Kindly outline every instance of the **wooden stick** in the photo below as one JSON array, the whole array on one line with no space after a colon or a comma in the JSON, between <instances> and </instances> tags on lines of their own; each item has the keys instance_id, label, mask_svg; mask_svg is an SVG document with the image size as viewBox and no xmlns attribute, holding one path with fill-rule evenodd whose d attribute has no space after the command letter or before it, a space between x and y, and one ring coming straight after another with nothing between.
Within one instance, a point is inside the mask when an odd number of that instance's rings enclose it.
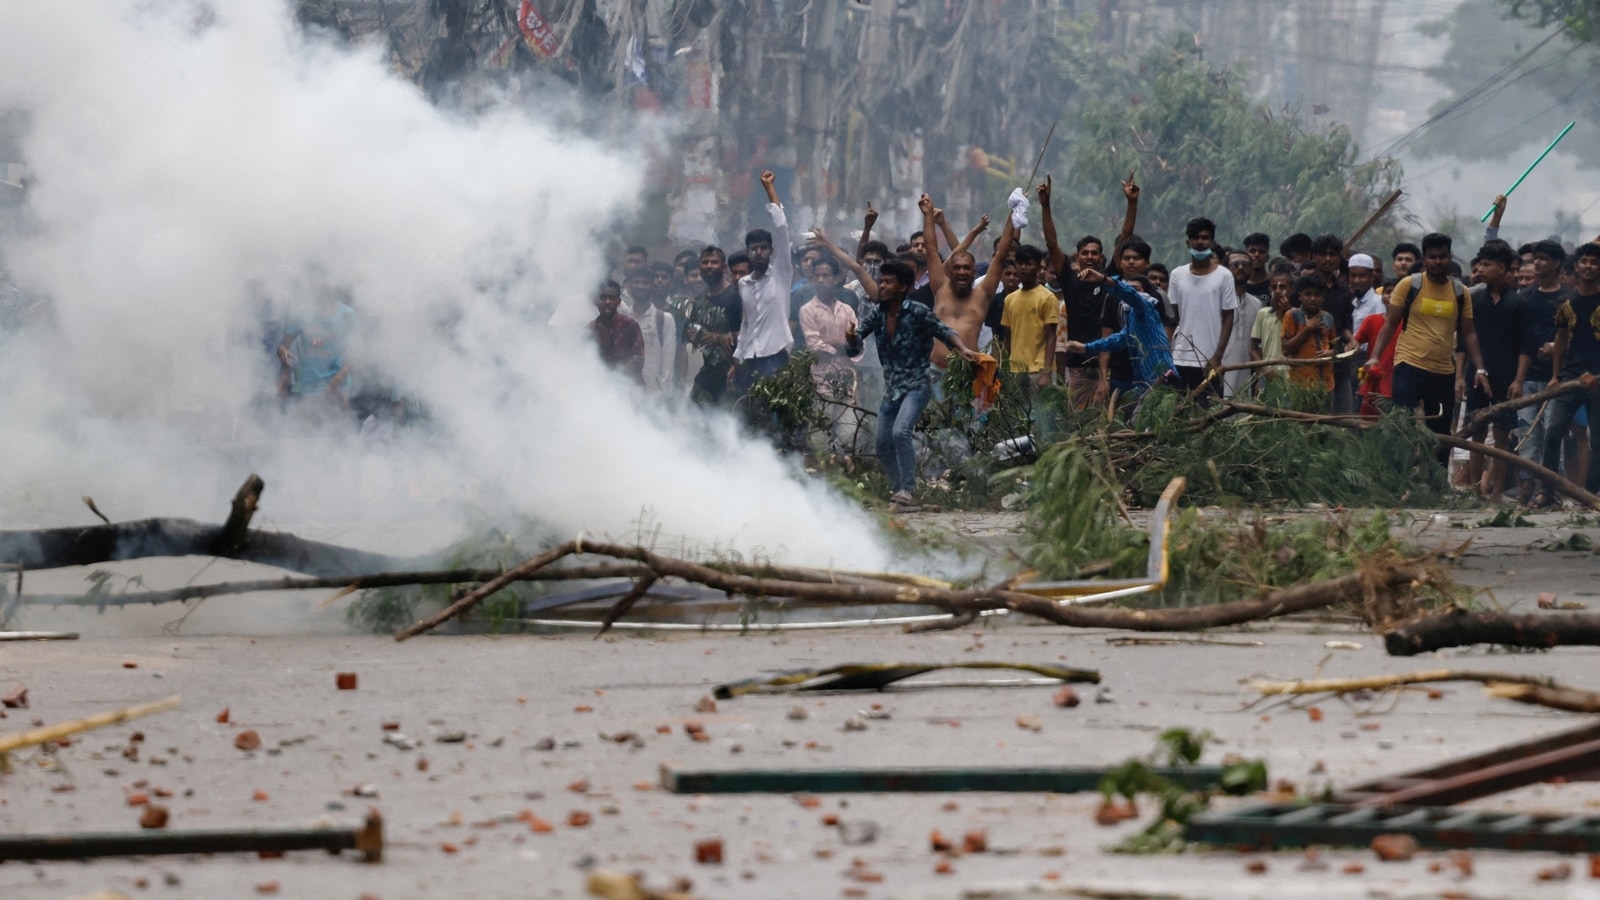
<instances>
[{"instance_id":1,"label":"wooden stick","mask_svg":"<svg viewBox=\"0 0 1600 900\"><path fill-rule=\"evenodd\" d=\"M1436 434L1436 440L1446 445L1502 460L1535 476L1544 480L1558 491L1592 509L1600 510L1600 497L1592 493L1545 467L1504 449L1450 435Z\"/></svg>"},{"instance_id":2,"label":"wooden stick","mask_svg":"<svg viewBox=\"0 0 1600 900\"><path fill-rule=\"evenodd\" d=\"M1365 690L1381 690L1401 686L1452 681L1473 681L1483 683L1495 683L1558 686L1552 678L1511 673L1443 669L1385 675L1337 679L1286 681L1259 680L1251 683L1251 688L1266 696L1334 693L1339 694Z\"/></svg>"},{"instance_id":3,"label":"wooden stick","mask_svg":"<svg viewBox=\"0 0 1600 900\"><path fill-rule=\"evenodd\" d=\"M244 545L248 538L248 526L259 504L260 495L264 487L264 482L258 475L251 473L237 492L232 502L230 514L223 526L219 538L224 551L235 552Z\"/></svg>"},{"instance_id":4,"label":"wooden stick","mask_svg":"<svg viewBox=\"0 0 1600 900\"><path fill-rule=\"evenodd\" d=\"M1059 121L1053 121L1042 145L1038 155L1026 187L1023 192L1025 196L1031 192L1036 175L1054 131Z\"/></svg>"},{"instance_id":5,"label":"wooden stick","mask_svg":"<svg viewBox=\"0 0 1600 900\"><path fill-rule=\"evenodd\" d=\"M1364 223L1343 244L1344 251L1347 255L1352 248L1364 235L1397 201L1403 195L1403 191L1396 189Z\"/></svg>"},{"instance_id":6,"label":"wooden stick","mask_svg":"<svg viewBox=\"0 0 1600 900\"><path fill-rule=\"evenodd\" d=\"M1455 433L1459 437L1466 437L1487 421L1501 412L1518 409L1543 403L1565 393L1589 389L1578 380L1571 380L1532 394L1527 394L1518 398L1501 402L1475 411L1465 421L1462 427Z\"/></svg>"},{"instance_id":7,"label":"wooden stick","mask_svg":"<svg viewBox=\"0 0 1600 900\"><path fill-rule=\"evenodd\" d=\"M619 618L627 613L658 581L657 575L651 574L637 580L630 590L619 599L606 613L595 636L596 641L606 633Z\"/></svg>"},{"instance_id":8,"label":"wooden stick","mask_svg":"<svg viewBox=\"0 0 1600 900\"><path fill-rule=\"evenodd\" d=\"M173 709L179 705L180 697L174 696L157 702L129 707L119 710L97 714L0 738L0 754L30 746L34 746L85 731L121 723L155 713Z\"/></svg>"},{"instance_id":9,"label":"wooden stick","mask_svg":"<svg viewBox=\"0 0 1600 900\"><path fill-rule=\"evenodd\" d=\"M439 613L398 631L395 639L404 640L431 629L464 612L520 575L542 568L567 555L579 552L631 560L645 565L659 577L677 578L728 593L754 597L789 597L814 602L853 605L909 604L933 606L952 613L1006 608L1066 626L1151 631L1187 631L1236 624L1365 599L1369 590L1405 590L1431 579L1424 567L1412 564L1387 567L1370 575L1355 573L1330 580L1281 589L1250 599L1212 605L1172 609L1132 609L1060 605L1051 599L999 588L959 589L880 583L843 583L761 578L725 572L699 563L662 556L644 548L604 543L571 541L515 567L500 579L488 582Z\"/></svg>"},{"instance_id":10,"label":"wooden stick","mask_svg":"<svg viewBox=\"0 0 1600 900\"><path fill-rule=\"evenodd\" d=\"M396 640L400 641L432 629L454 617L464 614L484 599L522 577L578 551L581 544L577 541L568 541L503 573L481 585L438 613L403 629L396 634Z\"/></svg>"},{"instance_id":11,"label":"wooden stick","mask_svg":"<svg viewBox=\"0 0 1600 900\"><path fill-rule=\"evenodd\" d=\"M175 589L113 595L32 595L25 601L31 605L64 606L100 606L113 607L169 603L214 596L276 591L328 589L361 590L387 587L440 584L473 584L487 581L503 574L504 569L456 569L394 572L358 577L277 578L187 586ZM519 581L560 581L639 577L650 572L646 567L630 564L606 564L548 569L519 577Z\"/></svg>"},{"instance_id":12,"label":"wooden stick","mask_svg":"<svg viewBox=\"0 0 1600 900\"><path fill-rule=\"evenodd\" d=\"M1573 712L1588 713L1600 712L1600 692L1557 686L1499 682L1486 685L1486 692L1492 696L1524 703Z\"/></svg>"}]
</instances>

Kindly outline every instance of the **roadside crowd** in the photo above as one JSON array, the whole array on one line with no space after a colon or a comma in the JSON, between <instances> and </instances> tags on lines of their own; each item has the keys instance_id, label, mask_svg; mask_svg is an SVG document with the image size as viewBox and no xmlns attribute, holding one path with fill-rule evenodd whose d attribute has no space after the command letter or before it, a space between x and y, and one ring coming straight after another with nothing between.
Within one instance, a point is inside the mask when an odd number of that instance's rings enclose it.
<instances>
[{"instance_id":1,"label":"roadside crowd","mask_svg":"<svg viewBox=\"0 0 1600 900\"><path fill-rule=\"evenodd\" d=\"M1060 385L1066 405L1131 413L1145 392L1160 385L1187 392L1203 403L1276 393L1304 413L1372 417L1387 405L1417 412L1435 433L1450 433L1465 415L1581 377L1600 374L1600 243L1571 248L1551 239L1513 246L1497 234L1507 199L1498 197L1483 243L1463 267L1450 238L1438 232L1395 245L1386 257L1347 250L1339 236L1295 234L1276 242L1264 232L1246 234L1235 248L1218 244L1216 224L1201 216L1186 223L1187 261L1171 268L1152 260L1152 247L1135 232L1140 189L1131 177L1122 186L1128 209L1108 254L1101 238L1085 234L1065 250L1056 234L1049 176L1030 196L1014 190L999 236L979 242L991 225L987 215L961 236L925 194L919 204L925 226L893 249L872 235L877 215L869 206L860 235L848 252L819 229L795 236L769 173L762 173L772 227L752 229L734 253L710 245L652 265L645 247L626 248L615 277L600 285L588 331L602 360L653 393L710 405L732 402L788 364L792 351L807 351L817 390L827 402L876 410L876 452L899 510L916 508L916 464L911 435L953 353L975 363L980 381L1003 367L1037 408L1043 386ZM1494 411L1473 436L1600 490L1598 391L1559 392L1545 403ZM1554 503L1550 486L1474 456L1457 480L1492 498L1509 491L1530 507ZM1036 212L1044 235L1043 248L1018 240ZM855 437L834 429L835 450Z\"/></svg>"}]
</instances>

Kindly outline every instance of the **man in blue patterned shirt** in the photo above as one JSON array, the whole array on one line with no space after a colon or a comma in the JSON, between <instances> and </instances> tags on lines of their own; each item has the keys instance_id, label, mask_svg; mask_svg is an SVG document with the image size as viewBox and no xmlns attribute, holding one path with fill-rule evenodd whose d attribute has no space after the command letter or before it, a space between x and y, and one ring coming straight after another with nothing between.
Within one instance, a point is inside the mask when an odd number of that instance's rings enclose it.
<instances>
[{"instance_id":1,"label":"man in blue patterned shirt","mask_svg":"<svg viewBox=\"0 0 1600 900\"><path fill-rule=\"evenodd\" d=\"M1069 353L1092 354L1128 350L1134 365L1135 383L1134 396L1140 395L1156 384L1176 379L1169 342L1159 309L1159 302L1152 295L1154 290L1143 276L1133 279L1134 284L1119 278L1110 278L1097 271L1079 272L1079 279L1091 283L1106 282L1110 288L1111 297L1121 303L1126 312L1123 330L1085 344L1069 340L1067 347Z\"/></svg>"},{"instance_id":2,"label":"man in blue patterned shirt","mask_svg":"<svg viewBox=\"0 0 1600 900\"><path fill-rule=\"evenodd\" d=\"M920 509L915 500L916 463L911 434L931 398L932 388L928 362L935 338L971 362L977 354L926 305L906 298L917 278L916 270L900 259L883 262L875 286L862 282L870 298L878 301L864 310L859 331L852 329L846 335L847 350L851 356L861 353L864 337L875 334L887 384L877 421L876 452L890 483L892 509L900 513Z\"/></svg>"}]
</instances>

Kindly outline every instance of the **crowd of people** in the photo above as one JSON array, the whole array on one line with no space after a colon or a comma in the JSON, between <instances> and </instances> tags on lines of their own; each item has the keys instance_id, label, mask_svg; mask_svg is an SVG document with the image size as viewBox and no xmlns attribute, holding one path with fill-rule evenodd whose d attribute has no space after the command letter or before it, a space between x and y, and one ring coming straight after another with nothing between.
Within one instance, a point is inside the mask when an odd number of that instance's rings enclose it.
<instances>
[{"instance_id":1,"label":"crowd of people","mask_svg":"<svg viewBox=\"0 0 1600 900\"><path fill-rule=\"evenodd\" d=\"M1600 242L1569 248L1553 238L1515 246L1498 237L1507 198L1498 196L1485 238L1465 268L1457 260L1451 237L1436 232L1394 246L1387 258L1349 250L1337 235L1292 234L1277 243L1266 233L1248 233L1235 249L1219 244L1217 224L1198 216L1185 225L1188 260L1170 268L1152 260L1152 246L1136 233L1140 188L1131 175L1122 187L1128 207L1110 250L1093 234L1077 238L1069 255L1057 237L1049 175L1031 194L1015 189L999 235L983 246L987 215L961 237L925 193L918 201L924 227L895 248L872 236L877 214L869 207L852 254L815 228L796 241L770 172L761 174L772 229L752 228L737 253L710 245L652 265L644 247L627 247L615 277L601 284L588 330L602 360L651 392L707 405L728 404L785 367L796 350L807 352L818 394L838 406L875 408L875 450L899 511L918 508L913 433L953 353L974 363L980 380L1005 370L1037 413L1051 402L1129 416L1152 388L1182 390L1201 403L1266 394L1308 412L1370 417L1390 408L1412 411L1437 433L1449 433L1475 411L1600 372ZM1493 412L1475 437L1600 490L1599 391L1560 392L1546 403ZM1492 499L1507 494L1535 508L1557 501L1550 485L1475 455L1458 480ZM1022 242L1036 205L1044 247ZM836 426L829 438L834 450L847 449L856 436Z\"/></svg>"}]
</instances>

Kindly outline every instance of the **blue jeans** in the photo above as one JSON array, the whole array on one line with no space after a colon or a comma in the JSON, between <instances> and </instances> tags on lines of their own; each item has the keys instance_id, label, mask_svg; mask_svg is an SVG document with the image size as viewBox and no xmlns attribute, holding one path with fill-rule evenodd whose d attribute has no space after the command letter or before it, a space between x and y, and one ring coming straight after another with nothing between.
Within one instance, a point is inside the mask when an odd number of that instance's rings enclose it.
<instances>
[{"instance_id":1,"label":"blue jeans","mask_svg":"<svg viewBox=\"0 0 1600 900\"><path fill-rule=\"evenodd\" d=\"M1600 392L1590 391L1563 393L1548 402L1542 464L1547 468L1559 473L1561 469L1562 444L1578 413L1587 409L1589 440L1589 459L1584 488L1592 492L1600 489L1600 442L1596 442L1600 431Z\"/></svg>"},{"instance_id":2,"label":"blue jeans","mask_svg":"<svg viewBox=\"0 0 1600 900\"><path fill-rule=\"evenodd\" d=\"M1517 452L1525 460L1542 463L1548 411L1540 415L1541 406L1526 406L1517 410L1518 425L1514 433ZM1548 384L1543 381L1528 380L1523 383L1524 394L1533 394L1546 388ZM1523 482L1533 477L1525 471L1518 469L1518 481Z\"/></svg>"},{"instance_id":3,"label":"blue jeans","mask_svg":"<svg viewBox=\"0 0 1600 900\"><path fill-rule=\"evenodd\" d=\"M913 430L931 399L931 384L926 383L896 398L889 392L880 404L876 435L876 453L888 479L891 492L914 492L916 480L916 463L912 437Z\"/></svg>"}]
</instances>

